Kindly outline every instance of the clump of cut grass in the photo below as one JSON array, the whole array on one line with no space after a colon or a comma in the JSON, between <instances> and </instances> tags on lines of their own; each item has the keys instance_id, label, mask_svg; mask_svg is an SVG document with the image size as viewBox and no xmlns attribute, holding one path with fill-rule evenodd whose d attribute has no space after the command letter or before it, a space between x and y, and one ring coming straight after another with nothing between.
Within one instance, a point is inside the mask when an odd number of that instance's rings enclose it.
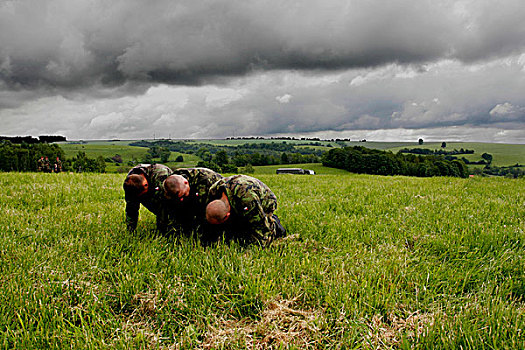
<instances>
[{"instance_id":1,"label":"clump of cut grass","mask_svg":"<svg viewBox=\"0 0 525 350\"><path fill-rule=\"evenodd\" d=\"M242 320L218 320L217 325L210 325L201 347L205 349L224 348L236 348L240 346L244 348L257 349L286 348L291 347L306 349L317 349L320 345L318 341L321 336L321 328L324 323L322 310L304 310L293 308L295 300L285 300L281 299L267 302L259 320L246 319Z\"/></svg>"}]
</instances>

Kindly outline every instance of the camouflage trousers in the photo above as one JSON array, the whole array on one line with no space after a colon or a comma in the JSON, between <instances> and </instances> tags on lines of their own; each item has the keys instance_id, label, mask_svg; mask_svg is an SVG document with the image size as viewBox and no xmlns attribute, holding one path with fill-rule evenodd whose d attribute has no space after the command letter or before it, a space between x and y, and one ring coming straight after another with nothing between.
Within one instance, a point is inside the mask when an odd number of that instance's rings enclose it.
<instances>
[{"instance_id":1,"label":"camouflage trousers","mask_svg":"<svg viewBox=\"0 0 525 350\"><path fill-rule=\"evenodd\" d=\"M266 219L269 226L271 230L263 234L257 232L249 231L246 234L243 238L247 243L251 243L258 244L265 247L269 245L273 241L278 238L284 237L286 235L286 231L282 224L281 224L280 220L276 214L271 213L266 215Z\"/></svg>"}]
</instances>

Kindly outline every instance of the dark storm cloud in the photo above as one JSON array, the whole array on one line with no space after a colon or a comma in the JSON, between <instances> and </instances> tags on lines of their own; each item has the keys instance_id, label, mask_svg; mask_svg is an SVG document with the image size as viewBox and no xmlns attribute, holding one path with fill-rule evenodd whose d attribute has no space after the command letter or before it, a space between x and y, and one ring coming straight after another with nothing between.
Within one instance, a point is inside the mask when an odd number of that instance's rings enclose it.
<instances>
[{"instance_id":1,"label":"dark storm cloud","mask_svg":"<svg viewBox=\"0 0 525 350\"><path fill-rule=\"evenodd\" d=\"M494 140L507 135L516 136L525 126L525 7L520 0L408 0L240 1L103 0L0 0L0 116L3 134L63 134L75 138L143 138L164 132L164 137L213 137L327 132L342 134L351 130L377 130L376 135L386 135L386 129L411 137L416 130L454 130L457 136L491 130Z\"/></svg>"},{"instance_id":2,"label":"dark storm cloud","mask_svg":"<svg viewBox=\"0 0 525 350\"><path fill-rule=\"evenodd\" d=\"M11 89L37 89L43 87L75 88L103 84L107 86L123 84L128 81L151 83L197 84L260 70L277 69L325 70L376 66L392 62L403 63L428 62L445 58L455 58L472 61L503 56L525 49L525 10L520 1L456 1L404 0L392 2L378 1L196 1L110 1L27 0L0 2L0 79Z\"/></svg>"}]
</instances>

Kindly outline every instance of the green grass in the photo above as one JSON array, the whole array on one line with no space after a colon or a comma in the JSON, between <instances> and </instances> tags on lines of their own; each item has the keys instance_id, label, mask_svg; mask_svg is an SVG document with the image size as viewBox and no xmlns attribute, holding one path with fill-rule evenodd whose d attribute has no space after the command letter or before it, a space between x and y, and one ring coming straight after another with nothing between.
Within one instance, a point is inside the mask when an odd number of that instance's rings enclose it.
<instances>
[{"instance_id":1,"label":"green grass","mask_svg":"<svg viewBox=\"0 0 525 350\"><path fill-rule=\"evenodd\" d=\"M316 175L351 175L348 171L340 169L325 167L320 163L307 163L303 164L290 164L280 165L258 166L254 166L255 171L254 175L265 174L276 174L276 170L279 168L301 168L305 169L314 170ZM281 176L294 176L296 175L285 174L281 174ZM238 169L242 172L242 166Z\"/></svg>"},{"instance_id":2,"label":"green grass","mask_svg":"<svg viewBox=\"0 0 525 350\"><path fill-rule=\"evenodd\" d=\"M475 154L465 155L457 155L459 158L464 157L471 161L477 161L482 159L481 156L484 152L493 155L493 165L498 166L511 166L517 163L525 166L525 145L521 144L509 144L487 143L461 143L447 142L447 147L443 150L450 151L456 149L458 150L462 148L465 149L474 150ZM414 148L435 149L433 150L441 149L441 143L430 143L421 145L416 144L412 146L396 147L388 149L394 152L396 152L403 148Z\"/></svg>"},{"instance_id":3,"label":"green grass","mask_svg":"<svg viewBox=\"0 0 525 350\"><path fill-rule=\"evenodd\" d=\"M4 173L0 179L3 192L0 198L0 347L24 349L63 348L87 349L112 348L210 349L267 348L295 349L390 348L445 349L513 349L525 347L525 285L524 256L525 181L500 178L417 178L356 175L290 176L255 174L272 188L279 198L278 213L290 236L267 249L221 244L205 248L191 238L164 238L156 236L154 216L141 208L138 231L133 236L125 232L122 175Z\"/></svg>"},{"instance_id":4,"label":"green grass","mask_svg":"<svg viewBox=\"0 0 525 350\"><path fill-rule=\"evenodd\" d=\"M149 148L126 145L131 141L92 141L85 144L59 144L64 151L67 158L71 158L77 155L79 151L85 152L88 157L93 158L100 156L106 158L110 158L118 154L123 158L123 163L118 166L114 162L106 163L106 171L111 173L120 172L126 172L132 167L127 163L134 159L140 163L144 158ZM169 161L163 164L173 168L184 167L192 167L201 159L194 155L175 152L171 152ZM179 155L183 156L184 162L174 162ZM157 159L158 163L161 160Z\"/></svg>"}]
</instances>

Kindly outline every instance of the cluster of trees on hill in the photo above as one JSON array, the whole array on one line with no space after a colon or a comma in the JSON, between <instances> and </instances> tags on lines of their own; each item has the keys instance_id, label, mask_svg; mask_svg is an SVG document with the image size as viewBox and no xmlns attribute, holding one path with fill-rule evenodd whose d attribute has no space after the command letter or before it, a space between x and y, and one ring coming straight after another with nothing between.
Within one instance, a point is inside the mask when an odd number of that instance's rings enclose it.
<instances>
[{"instance_id":1,"label":"cluster of trees on hill","mask_svg":"<svg viewBox=\"0 0 525 350\"><path fill-rule=\"evenodd\" d=\"M323 151L317 149L305 147L297 148L293 145L285 142L255 143L249 143L233 146L213 145L198 143L192 143L180 141L159 140L153 142L141 141L130 143L131 146L136 146L147 147L151 149L155 147L181 153L195 154L210 165L209 167L213 168L214 164L209 164L217 154L221 155L225 154L229 159L228 163L240 167L248 164L255 165L291 164L296 163L312 163L319 162Z\"/></svg>"},{"instance_id":2,"label":"cluster of trees on hill","mask_svg":"<svg viewBox=\"0 0 525 350\"><path fill-rule=\"evenodd\" d=\"M225 139L230 140L264 140L268 139L273 140L289 140L316 141L325 141L329 142L346 141L350 142L351 140L348 138L338 139L340 138L334 139L330 139L310 138L302 137L300 138L284 136L279 136L281 137L271 137L267 138L263 137L228 137Z\"/></svg>"},{"instance_id":3,"label":"cluster of trees on hill","mask_svg":"<svg viewBox=\"0 0 525 350\"><path fill-rule=\"evenodd\" d=\"M152 163L153 158L160 158L161 162L164 163L168 162L171 152L169 148L165 147L155 146L153 146L149 148L144 160L145 163Z\"/></svg>"},{"instance_id":4,"label":"cluster of trees on hill","mask_svg":"<svg viewBox=\"0 0 525 350\"><path fill-rule=\"evenodd\" d=\"M65 158L63 151L58 144L38 143L27 143L15 144L9 141L0 141L0 171L38 171L38 160L42 157L47 157L52 165L58 156L62 163L62 171L69 171L92 172L104 172L106 165L104 159L100 155L97 159L88 158L84 152L80 152L74 157L70 159Z\"/></svg>"},{"instance_id":5,"label":"cluster of trees on hill","mask_svg":"<svg viewBox=\"0 0 525 350\"><path fill-rule=\"evenodd\" d=\"M221 172L236 172L238 167L246 167L266 165L288 164L307 163L316 163L320 161L320 157L313 154L308 154L304 155L297 153L286 153L284 152L279 156L256 153L246 154L235 153L231 158L225 150L221 150L213 154L205 148L201 148L196 153L202 160L196 165L200 167L206 167Z\"/></svg>"},{"instance_id":6,"label":"cluster of trees on hill","mask_svg":"<svg viewBox=\"0 0 525 350\"><path fill-rule=\"evenodd\" d=\"M421 154L422 155L448 155L469 154L474 154L474 150L470 150L461 148L460 150L455 149L451 151L439 150L426 149L418 148L413 148L411 149L405 148L398 151L401 153Z\"/></svg>"},{"instance_id":7,"label":"cluster of trees on hill","mask_svg":"<svg viewBox=\"0 0 525 350\"><path fill-rule=\"evenodd\" d=\"M37 143L29 143L15 144L9 141L0 141L0 171L38 171L38 165L37 161L42 157L48 157L49 160L53 160L57 157L64 158L64 152L57 144Z\"/></svg>"},{"instance_id":8,"label":"cluster of trees on hill","mask_svg":"<svg viewBox=\"0 0 525 350\"><path fill-rule=\"evenodd\" d=\"M492 166L488 165L482 168L477 168L473 169L473 173L477 175L494 176L502 176L510 178L514 178L525 177L525 166L519 164L515 164L515 165L507 167L500 167Z\"/></svg>"},{"instance_id":9,"label":"cluster of trees on hill","mask_svg":"<svg viewBox=\"0 0 525 350\"><path fill-rule=\"evenodd\" d=\"M68 171L83 172L105 172L106 167L106 163L103 157L99 156L96 158L90 158L86 156L85 152L79 151L77 155L71 159L66 159L63 164L64 170Z\"/></svg>"},{"instance_id":10,"label":"cluster of trees on hill","mask_svg":"<svg viewBox=\"0 0 525 350\"><path fill-rule=\"evenodd\" d=\"M210 153L214 154L219 151L224 150L230 155L237 153L244 154L248 154L256 152L262 152L266 154L274 154L284 152L306 154L315 154L320 156L324 151L313 148L303 147L297 148L292 144L286 143L286 141L280 142L254 143L247 143L240 145L215 145L192 142L162 140L154 141L139 141L130 143L130 146L149 147L147 148L158 147L163 147L175 152L194 154L201 148L206 148Z\"/></svg>"},{"instance_id":11,"label":"cluster of trees on hill","mask_svg":"<svg viewBox=\"0 0 525 350\"><path fill-rule=\"evenodd\" d=\"M132 142L128 145L132 146L147 147L145 148L159 147L166 148L172 152L176 152L192 154L196 152L202 145L197 143L192 142L176 141L163 140L151 141L147 141L143 140L141 141Z\"/></svg>"},{"instance_id":12,"label":"cluster of trees on hill","mask_svg":"<svg viewBox=\"0 0 525 350\"><path fill-rule=\"evenodd\" d=\"M14 144L20 144L24 143L29 144L44 143L48 143L66 141L66 137L62 136L46 135L42 135L37 138L30 136L16 136L14 137L0 136L0 141L8 141Z\"/></svg>"},{"instance_id":13,"label":"cluster of trees on hill","mask_svg":"<svg viewBox=\"0 0 525 350\"><path fill-rule=\"evenodd\" d=\"M360 146L333 149L325 153L322 158L323 165L347 170L351 172L381 175L401 175L425 177L436 176L468 177L468 170L465 164L461 161L457 160L449 161L440 156L428 156L398 153L396 154L386 151L370 149Z\"/></svg>"}]
</instances>

